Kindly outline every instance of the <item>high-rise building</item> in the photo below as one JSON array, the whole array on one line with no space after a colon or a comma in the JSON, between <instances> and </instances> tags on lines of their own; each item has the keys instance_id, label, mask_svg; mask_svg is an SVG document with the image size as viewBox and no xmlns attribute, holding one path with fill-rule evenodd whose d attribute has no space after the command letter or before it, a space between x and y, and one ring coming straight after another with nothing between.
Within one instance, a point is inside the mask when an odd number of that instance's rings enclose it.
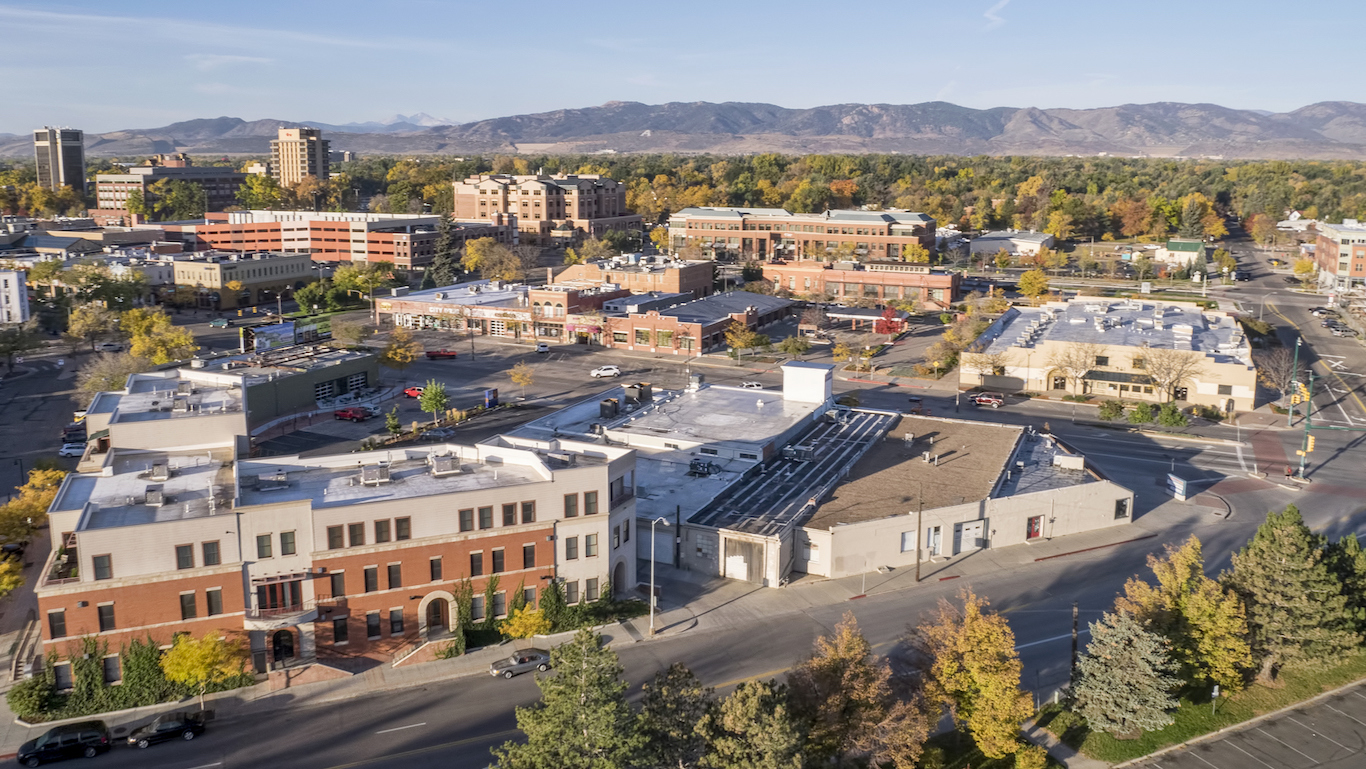
<instances>
[{"instance_id":1,"label":"high-rise building","mask_svg":"<svg viewBox=\"0 0 1366 769\"><path fill-rule=\"evenodd\" d=\"M70 186L83 194L85 183L85 166L83 132L77 129L45 127L34 131L34 143L37 171L37 181L40 186L54 190L64 186Z\"/></svg>"},{"instance_id":2,"label":"high-rise building","mask_svg":"<svg viewBox=\"0 0 1366 769\"><path fill-rule=\"evenodd\" d=\"M271 141L271 156L270 173L281 186L295 185L308 175L324 181L329 178L329 141L322 138L321 129L301 128L278 128L278 139Z\"/></svg>"}]
</instances>

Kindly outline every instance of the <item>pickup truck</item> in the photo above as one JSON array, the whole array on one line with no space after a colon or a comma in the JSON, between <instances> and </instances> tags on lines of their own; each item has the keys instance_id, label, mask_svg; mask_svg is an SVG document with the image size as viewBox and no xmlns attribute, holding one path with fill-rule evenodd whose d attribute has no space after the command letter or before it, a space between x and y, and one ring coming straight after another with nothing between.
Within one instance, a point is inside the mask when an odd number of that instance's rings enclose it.
<instances>
[{"instance_id":1,"label":"pickup truck","mask_svg":"<svg viewBox=\"0 0 1366 769\"><path fill-rule=\"evenodd\" d=\"M453 359L457 358L457 351L446 349L441 349L439 350L429 350L425 352L425 357L432 360L449 359Z\"/></svg>"},{"instance_id":2,"label":"pickup truck","mask_svg":"<svg viewBox=\"0 0 1366 769\"><path fill-rule=\"evenodd\" d=\"M334 418L340 420L349 420L355 422L361 422L373 416L367 408L358 407L347 407L334 411Z\"/></svg>"},{"instance_id":3,"label":"pickup truck","mask_svg":"<svg viewBox=\"0 0 1366 769\"><path fill-rule=\"evenodd\" d=\"M971 401L978 406L988 406L992 408L998 408L1006 403L1003 395L999 393L985 392L981 392L970 397Z\"/></svg>"}]
</instances>

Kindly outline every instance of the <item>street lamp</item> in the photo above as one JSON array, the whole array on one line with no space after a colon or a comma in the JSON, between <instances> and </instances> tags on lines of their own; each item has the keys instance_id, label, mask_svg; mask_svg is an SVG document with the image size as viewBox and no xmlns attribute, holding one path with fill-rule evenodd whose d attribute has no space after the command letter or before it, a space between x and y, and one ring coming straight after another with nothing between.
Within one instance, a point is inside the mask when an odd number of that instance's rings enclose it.
<instances>
[{"instance_id":1,"label":"street lamp","mask_svg":"<svg viewBox=\"0 0 1366 769\"><path fill-rule=\"evenodd\" d=\"M652 638L655 633L655 607L656 601L655 578L656 545L655 530L656 525L661 522L668 524L668 521L664 517L659 517L651 522L650 565L650 604L649 633Z\"/></svg>"}]
</instances>

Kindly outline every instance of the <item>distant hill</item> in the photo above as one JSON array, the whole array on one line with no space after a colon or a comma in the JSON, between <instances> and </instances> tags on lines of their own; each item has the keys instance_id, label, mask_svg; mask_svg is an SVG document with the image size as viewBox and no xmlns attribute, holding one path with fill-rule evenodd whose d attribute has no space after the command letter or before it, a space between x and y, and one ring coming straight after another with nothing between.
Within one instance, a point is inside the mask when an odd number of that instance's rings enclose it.
<instances>
[{"instance_id":1,"label":"distant hill","mask_svg":"<svg viewBox=\"0 0 1366 769\"><path fill-rule=\"evenodd\" d=\"M884 152L928 154L1054 155L1107 153L1126 156L1341 159L1366 159L1366 105L1350 102L1322 102L1285 113L1231 109L1212 104L1155 103L1082 110L999 107L980 111L940 101L909 105L841 104L794 110L763 103L671 103L659 105L613 101L600 106L490 119L452 126L427 114L395 115L387 121L336 125L275 120L246 121L231 117L190 120L159 128L126 130L87 136L88 153L101 156L135 155L176 151L203 154L265 154L278 127L312 125L328 132L333 148L368 154L668 152L691 153L839 153ZM0 135L0 156L27 156L33 153L27 137Z\"/></svg>"}]
</instances>

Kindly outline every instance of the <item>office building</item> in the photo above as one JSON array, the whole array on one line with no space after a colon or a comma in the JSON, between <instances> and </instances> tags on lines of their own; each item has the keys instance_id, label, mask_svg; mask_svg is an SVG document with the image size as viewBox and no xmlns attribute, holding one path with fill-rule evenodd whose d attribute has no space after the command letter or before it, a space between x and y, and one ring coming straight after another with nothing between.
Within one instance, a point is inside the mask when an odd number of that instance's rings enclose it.
<instances>
[{"instance_id":1,"label":"office building","mask_svg":"<svg viewBox=\"0 0 1366 769\"><path fill-rule=\"evenodd\" d=\"M237 193L248 174L227 167L207 166L195 166L190 158L182 154L157 156L143 165L130 167L122 174L97 174L95 184L96 206L88 212L100 224L121 224L132 221L126 206L130 196L139 193L148 204L154 201L149 188L158 181L167 180L185 181L197 185L203 192L206 211L221 211L226 208L238 205Z\"/></svg>"},{"instance_id":2,"label":"office building","mask_svg":"<svg viewBox=\"0 0 1366 769\"><path fill-rule=\"evenodd\" d=\"M668 223L670 246L675 252L689 246L699 247L709 258L728 260L781 259L804 260L872 260L901 259L906 245L917 244L932 252L936 246L936 221L925 214L900 211L830 210L823 213L795 214L782 209L723 207L688 207L672 215Z\"/></svg>"},{"instance_id":3,"label":"office building","mask_svg":"<svg viewBox=\"0 0 1366 769\"><path fill-rule=\"evenodd\" d=\"M612 258L569 266L557 275L560 281L583 280L616 284L634 293L686 293L695 298L702 298L713 293L715 281L715 268L712 262L701 260L690 261L663 255L624 254Z\"/></svg>"},{"instance_id":4,"label":"office building","mask_svg":"<svg viewBox=\"0 0 1366 769\"><path fill-rule=\"evenodd\" d=\"M0 324L24 323L30 319L30 312L27 293L26 278L26 272L22 270L0 270Z\"/></svg>"},{"instance_id":5,"label":"office building","mask_svg":"<svg viewBox=\"0 0 1366 769\"><path fill-rule=\"evenodd\" d=\"M209 251L175 255L173 263L175 285L193 292L195 306L201 309L228 310L290 298L293 292L316 279L310 255L267 252L231 252ZM241 283L241 288L234 290L229 283Z\"/></svg>"},{"instance_id":6,"label":"office building","mask_svg":"<svg viewBox=\"0 0 1366 769\"><path fill-rule=\"evenodd\" d=\"M34 144L38 186L55 190L68 185L82 195L85 191L85 161L83 132L77 129L45 127L34 131Z\"/></svg>"},{"instance_id":7,"label":"office building","mask_svg":"<svg viewBox=\"0 0 1366 769\"><path fill-rule=\"evenodd\" d=\"M278 139L271 140L271 157L269 169L272 176L282 187L293 186L309 176L325 181L329 178L329 140L323 139L321 129L301 127L297 128L278 128Z\"/></svg>"},{"instance_id":8,"label":"office building","mask_svg":"<svg viewBox=\"0 0 1366 769\"><path fill-rule=\"evenodd\" d=\"M1010 229L1012 230L990 231L984 232L971 240L969 245L970 253L976 255L992 256L1003 250L1012 257L1036 255L1041 249L1053 247L1055 240L1052 234Z\"/></svg>"},{"instance_id":9,"label":"office building","mask_svg":"<svg viewBox=\"0 0 1366 769\"><path fill-rule=\"evenodd\" d=\"M1317 226L1318 234L1312 257L1317 264L1319 284L1325 288L1341 290L1361 289L1366 283L1366 225L1355 219L1345 219L1339 224L1319 222Z\"/></svg>"},{"instance_id":10,"label":"office building","mask_svg":"<svg viewBox=\"0 0 1366 769\"><path fill-rule=\"evenodd\" d=\"M631 213L625 208L625 187L614 180L597 175L529 175L479 174L454 183L454 217L463 220L495 219L501 216L516 216L521 242L537 246L571 245L589 237L599 238L611 230L638 232L643 228L641 217Z\"/></svg>"},{"instance_id":11,"label":"office building","mask_svg":"<svg viewBox=\"0 0 1366 769\"><path fill-rule=\"evenodd\" d=\"M764 263L763 268L764 279L771 282L775 290L820 301L835 301L843 304L872 305L893 302L913 302L926 309L945 309L960 299L961 273L935 269L928 265L886 260L862 262L835 262L799 261L780 263Z\"/></svg>"}]
</instances>

